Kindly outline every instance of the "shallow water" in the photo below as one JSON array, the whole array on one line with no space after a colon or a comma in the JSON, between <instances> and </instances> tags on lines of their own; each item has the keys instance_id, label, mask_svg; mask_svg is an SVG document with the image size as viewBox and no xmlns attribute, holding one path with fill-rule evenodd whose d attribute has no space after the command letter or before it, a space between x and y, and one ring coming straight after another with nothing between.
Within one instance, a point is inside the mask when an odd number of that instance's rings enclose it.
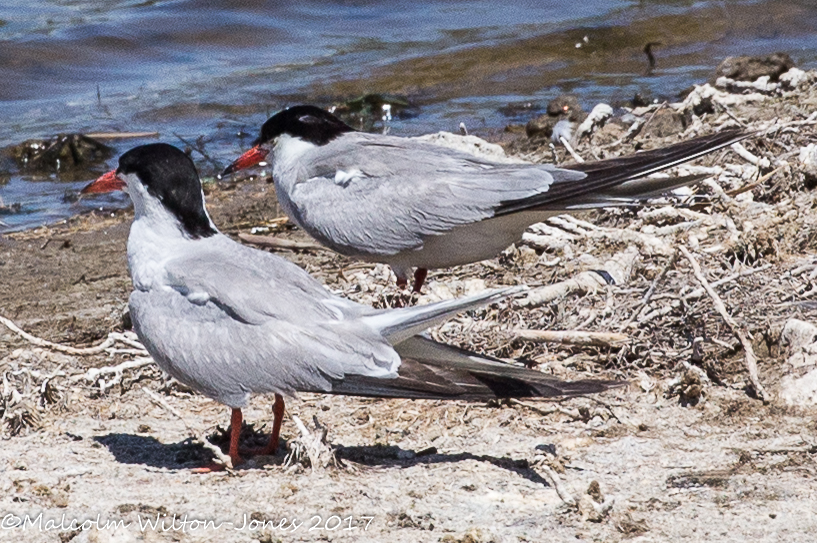
<instances>
[{"instance_id":1,"label":"shallow water","mask_svg":"<svg viewBox=\"0 0 817 543\"><path fill-rule=\"evenodd\" d=\"M306 101L326 106L372 91L406 95L413 104L412 115L389 122L391 134L409 135L456 128L463 121L472 133L499 128L510 122L524 122L560 92L576 92L587 109L599 101L623 103L638 92L654 98L668 97L711 76L718 62L728 55L788 52L800 67L817 67L817 7L813 1L777 0L692 1L552 0L506 2L426 0L412 2L360 1L155 1L7 0L0 8L0 147L64 132L159 131L161 140L176 144L203 136L209 156L224 165L252 139L266 116L285 106ZM123 197L74 201L69 196L84 184L56 173L39 180L21 174L9 159L0 161L0 203L0 232L51 222L102 204L125 205ZM647 42L659 42L656 68L649 74L643 48ZM146 140L108 140L120 152ZM202 161L203 173L212 173L215 167ZM510 104L529 104L531 108L505 108Z\"/></svg>"}]
</instances>

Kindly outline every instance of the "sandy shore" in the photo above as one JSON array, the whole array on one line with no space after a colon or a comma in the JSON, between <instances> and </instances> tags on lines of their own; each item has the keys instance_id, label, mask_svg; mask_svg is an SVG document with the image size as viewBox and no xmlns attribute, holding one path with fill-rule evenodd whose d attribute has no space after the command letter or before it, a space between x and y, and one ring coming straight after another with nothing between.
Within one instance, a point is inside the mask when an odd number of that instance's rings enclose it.
<instances>
[{"instance_id":1,"label":"sandy shore","mask_svg":"<svg viewBox=\"0 0 817 543\"><path fill-rule=\"evenodd\" d=\"M632 386L595 398L496 405L376 400L311 395L289 402L283 437L290 444L275 457L257 458L235 470L201 476L189 471L213 457L194 438L216 434L229 422L227 409L168 380L124 341L104 351L84 355L39 345L0 325L0 371L3 375L0 463L0 540L17 541L399 541L488 542L545 541L808 541L817 530L813 406L780 398L789 380L812 369L810 357L796 368L779 334L792 317L817 323L813 300L817 216L813 177L800 152L815 140L817 93L812 78L797 88L764 92L751 101L729 92L715 98L712 112L696 115L677 133L659 138L645 129L628 138L627 127L611 123L577 147L588 158L662 145L727 125L782 126L773 133L744 143L752 160L729 149L695 163L711 169L714 181L699 188L701 198L680 215L663 201L648 209L607 211L548 225L496 260L431 274L426 298L458 295L479 287L524 282L535 288L571 279L587 269L610 269L611 261L626 261L623 283L523 307L521 300L460 317L434 331L437 338L502 356L533 359L542 371L569 378L597 376L628 378ZM130 286L124 251L131 213L85 215L52 227L0 236L0 314L34 336L77 349L100 344L113 332L121 332ZM385 306L400 296L383 266L362 266L326 251L282 251L332 288L362 302ZM250 178L208 189L208 205L215 222L228 234L246 233L279 215L271 184ZM687 247L741 329L751 336L768 402L759 401L745 370L745 352L700 285L679 246ZM628 341L611 347L533 344L515 338L517 328L624 332ZM317 436L324 427L333 456L322 447L315 466L290 451L310 443L295 427L296 416ZM271 401L257 397L245 414L247 439L260 438L271 418ZM549 156L548 148L518 136L507 147L528 156ZM271 232L288 239L307 242L303 233L284 227ZM653 107L640 112L645 125L659 115Z\"/></svg>"}]
</instances>

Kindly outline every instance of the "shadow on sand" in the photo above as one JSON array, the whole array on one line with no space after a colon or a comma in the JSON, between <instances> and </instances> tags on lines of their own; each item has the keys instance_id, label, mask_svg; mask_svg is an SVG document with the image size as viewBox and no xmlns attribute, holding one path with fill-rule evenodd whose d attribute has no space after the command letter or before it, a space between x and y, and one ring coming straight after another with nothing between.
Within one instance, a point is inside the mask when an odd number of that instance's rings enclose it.
<instances>
[{"instance_id":1,"label":"shadow on sand","mask_svg":"<svg viewBox=\"0 0 817 543\"><path fill-rule=\"evenodd\" d=\"M528 461L488 455L477 455L466 452L454 453L439 453L433 447L419 451L405 449L392 445L375 445L371 446L335 446L334 451L341 464L348 462L371 467L385 467L406 468L423 464L455 463L470 460L488 463L500 468L513 472L533 482L548 486L548 482L535 471ZM189 469L211 461L211 454L203 447L190 438L177 443L165 444L150 436L117 433L97 437L93 439L107 448L118 462L126 464L140 464L156 468L175 469ZM282 464L288 452L286 446L282 446L277 455L253 458L245 464L239 465L237 469L256 469L267 465Z\"/></svg>"}]
</instances>

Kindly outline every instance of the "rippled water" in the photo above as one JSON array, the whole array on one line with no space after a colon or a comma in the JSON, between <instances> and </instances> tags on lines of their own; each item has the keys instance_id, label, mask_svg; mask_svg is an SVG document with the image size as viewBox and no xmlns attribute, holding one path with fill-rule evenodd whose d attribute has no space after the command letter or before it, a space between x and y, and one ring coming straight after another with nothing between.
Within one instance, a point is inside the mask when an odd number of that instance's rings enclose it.
<instances>
[{"instance_id":1,"label":"rippled water","mask_svg":"<svg viewBox=\"0 0 817 543\"><path fill-rule=\"evenodd\" d=\"M160 139L174 144L204 136L208 155L226 164L247 141L235 136L244 129L252 136L269 113L301 101L329 105L369 92L405 94L415 106L414 115L390 122L391 133L409 135L445 129L454 130L462 120L474 133L525 120L561 92L577 93L587 108L599 101L623 102L638 92L655 97L672 96L689 85L707 79L724 56L786 51L800 67L817 67L817 4L810 0L659 1L609 0L470 1L418 0L413 2L361 1L156 1L6 0L0 9L0 147L64 132L159 131ZM75 202L64 196L84 184L54 173L42 179L22 175L8 158L0 161L0 209L0 231L40 225L101 204L99 200ZM657 67L650 75L642 48L648 42L656 42ZM116 140L107 142L121 151L146 140ZM534 109L508 114L507 105L529 102ZM124 200L115 196L109 201L122 206ZM206 174L215 167L202 162Z\"/></svg>"}]
</instances>

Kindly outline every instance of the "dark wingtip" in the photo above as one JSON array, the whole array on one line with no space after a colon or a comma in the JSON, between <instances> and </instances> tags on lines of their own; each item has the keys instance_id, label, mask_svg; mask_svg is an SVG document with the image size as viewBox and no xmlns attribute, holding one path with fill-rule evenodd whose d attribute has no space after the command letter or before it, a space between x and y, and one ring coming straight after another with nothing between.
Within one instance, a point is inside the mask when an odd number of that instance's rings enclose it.
<instances>
[{"instance_id":1,"label":"dark wingtip","mask_svg":"<svg viewBox=\"0 0 817 543\"><path fill-rule=\"evenodd\" d=\"M605 391L629 386L630 382L626 380L605 380L588 379L566 382L567 387L572 395L579 395L600 393Z\"/></svg>"}]
</instances>

